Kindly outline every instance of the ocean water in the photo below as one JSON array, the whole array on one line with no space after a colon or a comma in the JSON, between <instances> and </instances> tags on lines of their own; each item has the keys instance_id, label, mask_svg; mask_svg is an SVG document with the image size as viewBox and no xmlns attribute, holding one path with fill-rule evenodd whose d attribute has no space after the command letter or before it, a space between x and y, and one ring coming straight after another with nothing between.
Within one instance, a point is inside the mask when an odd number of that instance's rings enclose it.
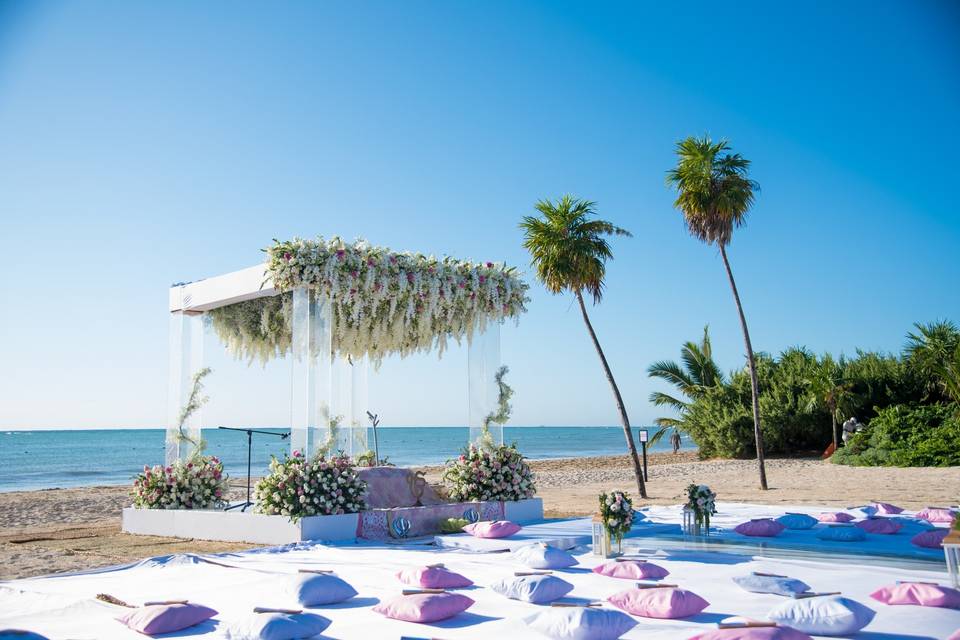
<instances>
[{"instance_id":1,"label":"ocean water","mask_svg":"<svg viewBox=\"0 0 960 640\"><path fill-rule=\"evenodd\" d=\"M111 429L103 430L0 431L0 491L43 489L61 487L127 484L143 466L163 463L165 431L158 429ZM514 442L529 459L540 459L622 454L626 451L622 427L505 427L505 442ZM465 427L381 427L378 431L380 455L388 457L390 462L402 466L440 464L457 455L467 441L468 431ZM245 433L207 428L202 432L208 444L207 453L218 456L231 476L240 477L246 475L247 437ZM252 471L254 476L265 474L272 455L280 456L289 449L289 441L275 436L253 434ZM671 447L665 439L648 451L667 451ZM281 434L284 429L263 429ZM684 448L693 448L685 439ZM373 439L371 432L368 439L372 447Z\"/></svg>"}]
</instances>

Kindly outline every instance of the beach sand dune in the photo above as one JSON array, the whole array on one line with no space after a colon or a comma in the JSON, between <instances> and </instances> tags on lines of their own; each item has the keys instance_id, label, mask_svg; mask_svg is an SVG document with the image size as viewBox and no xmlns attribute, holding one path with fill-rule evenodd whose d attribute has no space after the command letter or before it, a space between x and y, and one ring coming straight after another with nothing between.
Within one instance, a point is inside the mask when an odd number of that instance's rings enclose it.
<instances>
[{"instance_id":1,"label":"beach sand dune","mask_svg":"<svg viewBox=\"0 0 960 640\"><path fill-rule=\"evenodd\" d=\"M881 500L912 508L956 503L960 489L960 468L864 468L839 466L812 458L771 459L766 462L770 491L758 490L756 460L720 460L698 461L693 453L650 455L648 500L635 500L635 504L677 504L684 499L686 487L692 483L708 484L725 501L791 505L808 504L845 507ZM0 493L0 579L57 573L133 561L146 557L187 552L200 553L244 549L255 545L123 535L120 531L120 509L130 504L129 487L120 486ZM633 473L627 456L531 461L548 516L588 515L595 511L597 493L614 488L637 494ZM243 498L243 485L234 479L230 498ZM440 467L426 467L428 481L439 482Z\"/></svg>"}]
</instances>

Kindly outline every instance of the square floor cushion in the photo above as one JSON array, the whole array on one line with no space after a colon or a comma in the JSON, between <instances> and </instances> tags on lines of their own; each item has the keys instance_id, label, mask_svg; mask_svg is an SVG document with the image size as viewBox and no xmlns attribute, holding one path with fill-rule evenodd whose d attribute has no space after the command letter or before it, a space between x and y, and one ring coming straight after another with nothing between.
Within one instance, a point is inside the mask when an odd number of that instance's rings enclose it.
<instances>
[{"instance_id":1,"label":"square floor cushion","mask_svg":"<svg viewBox=\"0 0 960 640\"><path fill-rule=\"evenodd\" d=\"M744 576L733 577L734 582L746 591L756 593L766 593L785 596L789 596L810 591L810 587L803 581L784 576L778 576L753 573Z\"/></svg>"},{"instance_id":2,"label":"square floor cushion","mask_svg":"<svg viewBox=\"0 0 960 640\"><path fill-rule=\"evenodd\" d=\"M538 604L548 603L563 597L573 590L574 585L560 578L549 575L540 575L538 576L522 576L501 580L489 586L492 590L508 598Z\"/></svg>"},{"instance_id":3,"label":"square floor cushion","mask_svg":"<svg viewBox=\"0 0 960 640\"><path fill-rule=\"evenodd\" d=\"M928 507L918 512L917 512L915 517L933 523L949 523L953 521L955 514L951 509L945 508Z\"/></svg>"},{"instance_id":4,"label":"square floor cushion","mask_svg":"<svg viewBox=\"0 0 960 640\"><path fill-rule=\"evenodd\" d=\"M787 528L779 522L768 518L758 518L742 523L736 526L733 530L738 534L751 537L773 537L778 535Z\"/></svg>"},{"instance_id":5,"label":"square floor cushion","mask_svg":"<svg viewBox=\"0 0 960 640\"><path fill-rule=\"evenodd\" d=\"M903 512L903 508L887 503L877 502L873 504L876 507L879 514L890 515L895 515Z\"/></svg>"},{"instance_id":6,"label":"square floor cushion","mask_svg":"<svg viewBox=\"0 0 960 640\"><path fill-rule=\"evenodd\" d=\"M902 527L900 523L888 518L871 518L855 523L855 526L868 533L886 535L890 535L898 533Z\"/></svg>"},{"instance_id":7,"label":"square floor cushion","mask_svg":"<svg viewBox=\"0 0 960 640\"><path fill-rule=\"evenodd\" d=\"M831 526L817 532L816 537L821 540L829 541L848 542L858 542L866 539L866 534L864 530L855 526Z\"/></svg>"},{"instance_id":8,"label":"square floor cushion","mask_svg":"<svg viewBox=\"0 0 960 640\"><path fill-rule=\"evenodd\" d=\"M483 521L470 524L463 527L463 531L475 537L480 538L498 539L508 537L519 532L523 528L513 522L502 520L496 521Z\"/></svg>"},{"instance_id":9,"label":"square floor cushion","mask_svg":"<svg viewBox=\"0 0 960 640\"><path fill-rule=\"evenodd\" d=\"M342 602L356 596L358 592L349 584L337 576L330 574L317 574L303 573L289 576L284 587L287 593L301 605L307 607L322 606Z\"/></svg>"},{"instance_id":10,"label":"square floor cushion","mask_svg":"<svg viewBox=\"0 0 960 640\"><path fill-rule=\"evenodd\" d=\"M924 548L938 549L942 548L943 539L949 534L949 530L945 529L932 529L917 534L911 538L911 544Z\"/></svg>"},{"instance_id":11,"label":"square floor cushion","mask_svg":"<svg viewBox=\"0 0 960 640\"><path fill-rule=\"evenodd\" d=\"M386 602L381 602L372 610L389 618L411 622L424 623L435 622L448 619L466 610L475 603L472 599L461 594L449 593L436 593L432 594L419 594L403 595Z\"/></svg>"},{"instance_id":12,"label":"square floor cushion","mask_svg":"<svg viewBox=\"0 0 960 640\"><path fill-rule=\"evenodd\" d=\"M848 523L854 521L856 517L844 512L836 512L834 513L823 513L818 516L818 521L825 523Z\"/></svg>"},{"instance_id":13,"label":"square floor cushion","mask_svg":"<svg viewBox=\"0 0 960 640\"><path fill-rule=\"evenodd\" d=\"M561 608L550 608L524 620L528 626L539 633L555 640L616 640L638 624L633 618L617 610L582 607L563 607Z\"/></svg>"},{"instance_id":14,"label":"square floor cushion","mask_svg":"<svg viewBox=\"0 0 960 640\"><path fill-rule=\"evenodd\" d=\"M224 637L230 640L296 640L313 637L323 632L331 623L330 619L311 613L300 613L292 614L286 613L272 612L270 613L255 613L239 619L228 625Z\"/></svg>"},{"instance_id":15,"label":"square floor cushion","mask_svg":"<svg viewBox=\"0 0 960 640\"><path fill-rule=\"evenodd\" d=\"M809 635L785 626L775 627L747 627L735 629L720 629L710 631L690 637L688 640L813 640Z\"/></svg>"},{"instance_id":16,"label":"square floor cushion","mask_svg":"<svg viewBox=\"0 0 960 640\"><path fill-rule=\"evenodd\" d=\"M907 582L884 587L870 594L871 598L888 605L913 605L945 608L960 609L960 590L935 584Z\"/></svg>"},{"instance_id":17,"label":"square floor cushion","mask_svg":"<svg viewBox=\"0 0 960 640\"><path fill-rule=\"evenodd\" d=\"M875 615L875 611L856 601L842 596L820 596L787 601L773 608L767 615L768 619L783 625L811 635L844 636L858 632L872 621Z\"/></svg>"},{"instance_id":18,"label":"square floor cushion","mask_svg":"<svg viewBox=\"0 0 960 640\"><path fill-rule=\"evenodd\" d=\"M663 619L673 619L690 617L699 613L709 605L707 601L693 592L678 588L635 588L620 592L608 598L608 602L630 614L643 617Z\"/></svg>"},{"instance_id":19,"label":"square floor cushion","mask_svg":"<svg viewBox=\"0 0 960 640\"><path fill-rule=\"evenodd\" d=\"M33 632L19 629L0 629L0 640L49 640L45 637Z\"/></svg>"},{"instance_id":20,"label":"square floor cushion","mask_svg":"<svg viewBox=\"0 0 960 640\"><path fill-rule=\"evenodd\" d=\"M426 588L452 589L473 586L473 581L458 573L449 570L442 566L428 566L401 570L395 576L405 584Z\"/></svg>"},{"instance_id":21,"label":"square floor cushion","mask_svg":"<svg viewBox=\"0 0 960 640\"><path fill-rule=\"evenodd\" d=\"M642 579L649 580L655 580L663 578L669 575L669 571L662 567L650 562L635 560L625 560L621 561L610 561L592 568L592 571L597 574L616 578L638 580Z\"/></svg>"},{"instance_id":22,"label":"square floor cushion","mask_svg":"<svg viewBox=\"0 0 960 640\"><path fill-rule=\"evenodd\" d=\"M138 607L116 618L132 630L148 635L153 635L174 632L194 626L216 615L217 611L199 604L187 603L174 603L170 604L160 604Z\"/></svg>"},{"instance_id":23,"label":"square floor cushion","mask_svg":"<svg viewBox=\"0 0 960 640\"><path fill-rule=\"evenodd\" d=\"M788 513L783 516L778 517L776 521L781 524L787 529L792 530L805 530L813 528L818 522L817 519L807 514L792 513Z\"/></svg>"},{"instance_id":24,"label":"square floor cushion","mask_svg":"<svg viewBox=\"0 0 960 640\"><path fill-rule=\"evenodd\" d=\"M512 559L521 564L534 569L563 569L580 564L569 552L541 543L537 543L519 548L512 553Z\"/></svg>"}]
</instances>

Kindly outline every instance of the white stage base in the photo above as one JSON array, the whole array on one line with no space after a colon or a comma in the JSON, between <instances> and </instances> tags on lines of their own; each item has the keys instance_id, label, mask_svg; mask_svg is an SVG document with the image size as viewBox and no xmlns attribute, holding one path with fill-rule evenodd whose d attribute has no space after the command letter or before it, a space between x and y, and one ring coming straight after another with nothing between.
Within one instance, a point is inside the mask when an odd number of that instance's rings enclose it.
<instances>
[{"instance_id":1,"label":"white stage base","mask_svg":"<svg viewBox=\"0 0 960 640\"><path fill-rule=\"evenodd\" d=\"M124 532L135 534L276 545L310 540L331 542L355 540L358 523L358 514L350 514L304 517L294 524L287 516L261 514L237 511L137 509L129 507L122 510L122 528Z\"/></svg>"}]
</instances>

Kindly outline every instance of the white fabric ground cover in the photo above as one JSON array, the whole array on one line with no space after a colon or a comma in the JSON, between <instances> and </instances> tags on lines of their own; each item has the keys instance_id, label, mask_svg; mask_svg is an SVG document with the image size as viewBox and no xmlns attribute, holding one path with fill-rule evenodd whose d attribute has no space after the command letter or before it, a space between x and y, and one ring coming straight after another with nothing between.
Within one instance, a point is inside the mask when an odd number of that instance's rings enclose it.
<instances>
[{"instance_id":1,"label":"white fabric ground cover","mask_svg":"<svg viewBox=\"0 0 960 640\"><path fill-rule=\"evenodd\" d=\"M202 625L163 637L222 638L229 621L247 615L254 606L295 607L279 586L285 575L303 568L332 569L359 591L357 598L338 605L309 609L333 620L323 638L398 638L402 636L456 638L542 638L522 621L543 607L505 598L487 587L521 569L507 553L477 553L460 549L368 544L329 546L304 544L294 546L229 554L168 556L102 570L0 583L0 627L20 627L38 631L53 639L143 639L112 619L124 610L95 600L96 593L108 593L133 604L149 600L186 599L218 609L219 615ZM944 566L924 561L908 568L885 565L882 559L865 556L862 562L837 561L826 551L810 558L782 559L722 551L667 548L659 550L655 536L626 542L628 549L641 545L654 554L656 563L672 572L667 580L695 592L711 603L705 611L691 619L674 621L637 618L639 624L623 638L682 639L714 627L719 620L736 615L762 619L776 605L784 601L781 596L747 593L736 586L731 578L754 571L785 574L804 581L817 591L839 591L877 611L877 617L856 638L875 640L943 638L960 628L960 611L909 606L888 607L869 598L868 594L879 587L900 580L948 581ZM443 623L421 625L385 619L369 609L380 600L398 595L403 586L393 575L401 569L439 562L475 581L476 587L459 591L477 601L469 611ZM574 552L581 566L553 572L576 587L567 599L602 601L633 583L594 574L588 570L602 561L582 548ZM726 512L744 509L775 516L783 510L742 505L721 505Z\"/></svg>"}]
</instances>

